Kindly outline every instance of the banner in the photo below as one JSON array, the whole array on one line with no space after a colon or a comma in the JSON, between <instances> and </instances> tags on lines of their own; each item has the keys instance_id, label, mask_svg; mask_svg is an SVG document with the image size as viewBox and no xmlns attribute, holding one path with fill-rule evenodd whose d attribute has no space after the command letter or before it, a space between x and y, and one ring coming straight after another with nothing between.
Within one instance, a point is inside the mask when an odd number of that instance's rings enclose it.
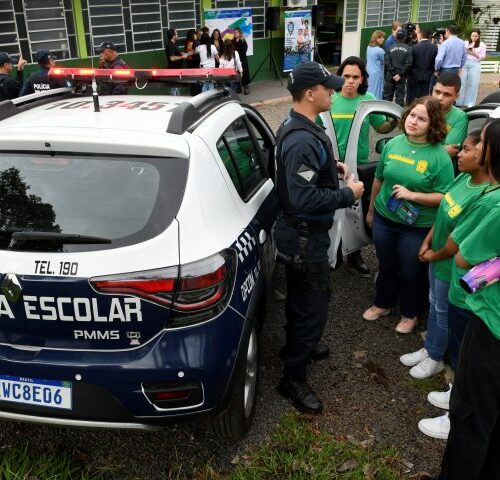
<instances>
[{"instance_id":1,"label":"banner","mask_svg":"<svg viewBox=\"0 0 500 480\"><path fill-rule=\"evenodd\" d=\"M312 27L312 12L309 10L301 11L285 11L285 35L284 39L285 43L283 69L284 72L291 71L297 64L307 60L312 60L313 53L312 50L313 46Z\"/></svg>"},{"instance_id":2,"label":"banner","mask_svg":"<svg viewBox=\"0 0 500 480\"><path fill-rule=\"evenodd\" d=\"M244 38L248 44L247 56L253 55L253 32L252 17L253 13L251 8L242 8L238 9L227 9L205 10L204 13L204 25L210 29L210 36L214 29L219 29L224 40L228 38L232 39L234 35L234 29L238 27L242 30Z\"/></svg>"}]
</instances>

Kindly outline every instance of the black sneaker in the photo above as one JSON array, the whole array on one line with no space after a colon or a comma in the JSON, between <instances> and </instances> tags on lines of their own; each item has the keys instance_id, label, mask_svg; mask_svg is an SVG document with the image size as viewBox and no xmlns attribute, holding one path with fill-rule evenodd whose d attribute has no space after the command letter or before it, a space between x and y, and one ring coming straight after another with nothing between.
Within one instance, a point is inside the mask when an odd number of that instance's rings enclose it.
<instances>
[{"instance_id":1,"label":"black sneaker","mask_svg":"<svg viewBox=\"0 0 500 480\"><path fill-rule=\"evenodd\" d=\"M310 413L317 414L322 411L322 403L315 393L305 381L293 381L281 379L281 380L277 388L278 393L284 397L292 400L295 407L300 411L304 413Z\"/></svg>"},{"instance_id":2,"label":"black sneaker","mask_svg":"<svg viewBox=\"0 0 500 480\"><path fill-rule=\"evenodd\" d=\"M365 263L360 251L358 250L347 255L347 261L348 265L358 271L363 275L369 275L370 271L369 267Z\"/></svg>"},{"instance_id":3,"label":"black sneaker","mask_svg":"<svg viewBox=\"0 0 500 480\"><path fill-rule=\"evenodd\" d=\"M311 355L311 360L316 361L320 361L329 357L330 352L329 348L325 343L319 342L313 351ZM281 360L285 360L286 352L286 348L285 346L280 349L279 356Z\"/></svg>"}]
</instances>

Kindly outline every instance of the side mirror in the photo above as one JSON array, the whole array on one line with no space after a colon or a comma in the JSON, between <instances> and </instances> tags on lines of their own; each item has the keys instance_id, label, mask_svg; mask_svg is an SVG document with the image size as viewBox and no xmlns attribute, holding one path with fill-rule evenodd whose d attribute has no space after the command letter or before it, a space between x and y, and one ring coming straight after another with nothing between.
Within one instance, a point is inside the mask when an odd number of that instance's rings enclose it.
<instances>
[{"instance_id":1,"label":"side mirror","mask_svg":"<svg viewBox=\"0 0 500 480\"><path fill-rule=\"evenodd\" d=\"M391 141L391 137L385 137L387 138L382 138L377 141L375 146L375 150L377 154L381 154L383 149L388 142L390 139Z\"/></svg>"}]
</instances>

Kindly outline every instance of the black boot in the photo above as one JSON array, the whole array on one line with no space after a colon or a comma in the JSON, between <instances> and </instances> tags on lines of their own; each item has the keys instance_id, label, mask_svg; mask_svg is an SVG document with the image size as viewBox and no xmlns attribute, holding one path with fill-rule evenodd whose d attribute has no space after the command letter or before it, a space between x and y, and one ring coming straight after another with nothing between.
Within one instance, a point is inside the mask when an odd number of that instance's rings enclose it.
<instances>
[{"instance_id":1,"label":"black boot","mask_svg":"<svg viewBox=\"0 0 500 480\"><path fill-rule=\"evenodd\" d=\"M249 95L250 91L248 86L244 86L244 95Z\"/></svg>"},{"instance_id":2,"label":"black boot","mask_svg":"<svg viewBox=\"0 0 500 480\"><path fill-rule=\"evenodd\" d=\"M347 254L347 263L353 268L360 272L361 274L366 275L370 274L370 269L365 263L360 250Z\"/></svg>"},{"instance_id":3,"label":"black boot","mask_svg":"<svg viewBox=\"0 0 500 480\"><path fill-rule=\"evenodd\" d=\"M330 353L329 348L325 343L319 342L311 354L311 359L314 361L319 361L328 358ZM286 346L281 348L279 355L280 359L285 361L286 351Z\"/></svg>"},{"instance_id":4,"label":"black boot","mask_svg":"<svg viewBox=\"0 0 500 480\"><path fill-rule=\"evenodd\" d=\"M322 403L314 392L305 381L298 381L281 379L281 380L277 388L278 393L284 397L292 400L296 408L300 411L306 413L312 413L316 414L322 412Z\"/></svg>"}]
</instances>

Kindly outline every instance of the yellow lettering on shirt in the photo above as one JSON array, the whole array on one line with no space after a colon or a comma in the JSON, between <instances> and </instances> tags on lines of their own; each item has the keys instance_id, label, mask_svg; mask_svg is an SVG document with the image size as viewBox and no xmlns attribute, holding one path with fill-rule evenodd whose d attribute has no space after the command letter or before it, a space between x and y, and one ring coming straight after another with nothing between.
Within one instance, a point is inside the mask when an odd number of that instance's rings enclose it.
<instances>
[{"instance_id":1,"label":"yellow lettering on shirt","mask_svg":"<svg viewBox=\"0 0 500 480\"><path fill-rule=\"evenodd\" d=\"M456 204L455 200L454 200L449 192L447 193L446 193L444 197L449 206L452 207Z\"/></svg>"},{"instance_id":2,"label":"yellow lettering on shirt","mask_svg":"<svg viewBox=\"0 0 500 480\"><path fill-rule=\"evenodd\" d=\"M420 160L417 162L416 171L420 173L423 173L427 170L428 164L429 163L425 160Z\"/></svg>"},{"instance_id":3,"label":"yellow lettering on shirt","mask_svg":"<svg viewBox=\"0 0 500 480\"><path fill-rule=\"evenodd\" d=\"M403 163L408 163L406 164L414 165L415 163L416 162L412 159L398 154L394 154L392 153L388 155L388 159L399 161Z\"/></svg>"},{"instance_id":4,"label":"yellow lettering on shirt","mask_svg":"<svg viewBox=\"0 0 500 480\"><path fill-rule=\"evenodd\" d=\"M450 124L446 124L446 129L448 134L451 130L452 128L452 126Z\"/></svg>"},{"instance_id":5,"label":"yellow lettering on shirt","mask_svg":"<svg viewBox=\"0 0 500 480\"><path fill-rule=\"evenodd\" d=\"M332 113L331 115L333 119L352 119L354 118L354 114L348 114L336 113Z\"/></svg>"},{"instance_id":6,"label":"yellow lettering on shirt","mask_svg":"<svg viewBox=\"0 0 500 480\"><path fill-rule=\"evenodd\" d=\"M460 205L459 204L455 204L448 212L448 216L452 218L454 218L461 213L462 209Z\"/></svg>"}]
</instances>

